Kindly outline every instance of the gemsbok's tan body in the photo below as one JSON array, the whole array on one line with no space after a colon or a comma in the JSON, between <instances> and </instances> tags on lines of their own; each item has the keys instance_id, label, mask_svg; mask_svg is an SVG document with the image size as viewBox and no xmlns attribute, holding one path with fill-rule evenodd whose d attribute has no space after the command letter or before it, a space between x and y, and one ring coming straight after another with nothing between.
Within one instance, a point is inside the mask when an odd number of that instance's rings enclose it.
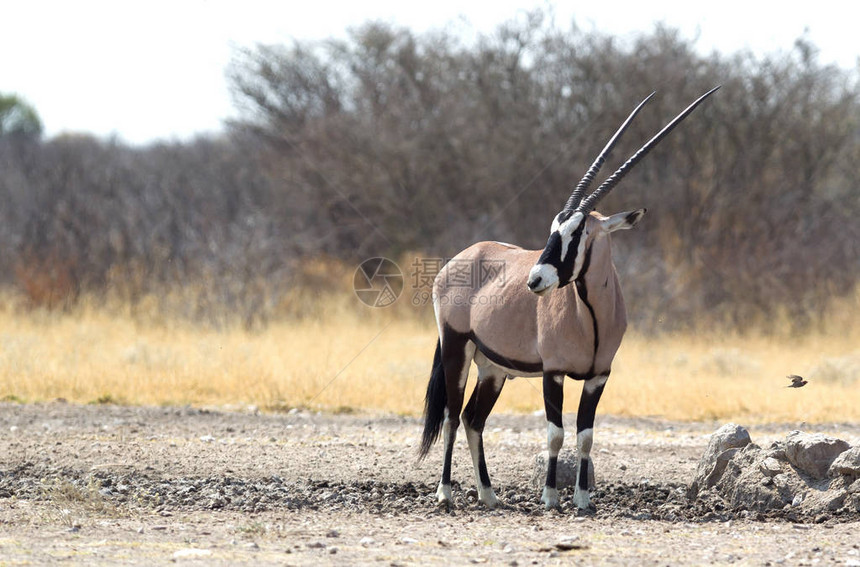
<instances>
[{"instance_id":1,"label":"gemsbok's tan body","mask_svg":"<svg viewBox=\"0 0 860 567\"><path fill-rule=\"evenodd\" d=\"M542 376L547 426L548 470L541 499L547 508L559 507L559 493L556 487L557 456L565 438L562 421L563 384L566 376L584 382L577 415L577 446L579 462L573 500L578 509L592 508L588 475L595 412L627 325L626 310L619 280L612 259L610 233L631 228L641 219L645 209L605 216L593 211L596 204L647 153L717 88L700 97L650 140L590 195L583 196L617 140L651 96L638 105L604 148L553 221L545 249L532 251L499 242L480 242L459 253L440 271L434 283L433 298L439 337L425 403L425 426L419 456L424 457L441 432L444 442L443 474L436 493L439 504L452 506L451 459L461 410L477 481L479 501L492 508L499 503L491 486L484 456L482 430L506 380L516 376ZM463 410L466 380L472 360L478 368L478 380L471 397ZM484 266L493 266L492 277L482 277ZM471 278L462 278L463 269L470 271Z\"/></svg>"}]
</instances>

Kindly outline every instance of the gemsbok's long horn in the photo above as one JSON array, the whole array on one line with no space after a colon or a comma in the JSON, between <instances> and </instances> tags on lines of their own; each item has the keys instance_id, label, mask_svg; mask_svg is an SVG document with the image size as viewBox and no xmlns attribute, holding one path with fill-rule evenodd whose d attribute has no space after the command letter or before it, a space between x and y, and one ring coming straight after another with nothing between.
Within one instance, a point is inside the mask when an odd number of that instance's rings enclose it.
<instances>
[{"instance_id":1,"label":"gemsbok's long horn","mask_svg":"<svg viewBox=\"0 0 860 567\"><path fill-rule=\"evenodd\" d=\"M565 205L564 210L572 210L578 207L582 199L584 193L591 184L594 178L604 163L606 158L638 112L654 95L656 90L643 100L631 113L611 138L592 164L574 190Z\"/></svg>"},{"instance_id":2,"label":"gemsbok's long horn","mask_svg":"<svg viewBox=\"0 0 860 567\"><path fill-rule=\"evenodd\" d=\"M719 89L722 85L718 85L698 98L661 130L632 156L614 173L608 178L592 193L582 200L575 210L588 214L605 195L610 192L625 175L652 149L701 103L709 96Z\"/></svg>"}]
</instances>

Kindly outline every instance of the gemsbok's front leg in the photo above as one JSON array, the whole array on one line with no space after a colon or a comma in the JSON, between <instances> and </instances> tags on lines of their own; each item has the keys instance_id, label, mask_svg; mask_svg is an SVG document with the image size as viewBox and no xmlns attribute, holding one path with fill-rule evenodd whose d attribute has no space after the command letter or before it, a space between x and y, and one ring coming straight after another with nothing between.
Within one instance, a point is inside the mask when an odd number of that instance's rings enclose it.
<instances>
[{"instance_id":1,"label":"gemsbok's front leg","mask_svg":"<svg viewBox=\"0 0 860 567\"><path fill-rule=\"evenodd\" d=\"M596 410L598 404L608 377L608 373L588 379L584 382L577 415L577 452L579 460L576 483L574 491L574 503L579 510L597 509L590 500L589 482L590 454L593 442L593 428Z\"/></svg>"},{"instance_id":2,"label":"gemsbok's front leg","mask_svg":"<svg viewBox=\"0 0 860 567\"><path fill-rule=\"evenodd\" d=\"M562 420L563 392L564 374L545 373L543 377L543 392L547 425L547 440L548 460L546 481L542 494L541 500L547 509L558 508L560 503L557 485L557 468L558 456L564 440L564 432Z\"/></svg>"}]
</instances>

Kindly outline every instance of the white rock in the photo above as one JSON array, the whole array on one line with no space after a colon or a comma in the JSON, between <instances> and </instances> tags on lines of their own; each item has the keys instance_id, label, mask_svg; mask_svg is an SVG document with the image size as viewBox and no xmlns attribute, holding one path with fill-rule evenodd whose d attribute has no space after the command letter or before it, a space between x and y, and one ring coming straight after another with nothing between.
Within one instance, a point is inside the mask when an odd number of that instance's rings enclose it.
<instances>
[{"instance_id":1,"label":"white rock","mask_svg":"<svg viewBox=\"0 0 860 567\"><path fill-rule=\"evenodd\" d=\"M849 476L855 478L860 477L860 446L848 449L837 456L833 461L829 468L827 473L829 477L835 477L841 475Z\"/></svg>"},{"instance_id":2,"label":"white rock","mask_svg":"<svg viewBox=\"0 0 860 567\"><path fill-rule=\"evenodd\" d=\"M767 477L773 477L782 472L780 464L778 460L772 457L766 457L762 462L760 466L760 471Z\"/></svg>"},{"instance_id":3,"label":"white rock","mask_svg":"<svg viewBox=\"0 0 860 567\"><path fill-rule=\"evenodd\" d=\"M729 423L724 425L711 435L706 449L698 464L695 478L688 493L691 498L695 498L699 491L710 488L717 484L725 470L728 463L740 449L751 443L750 437L746 428L733 423Z\"/></svg>"},{"instance_id":4,"label":"white rock","mask_svg":"<svg viewBox=\"0 0 860 567\"><path fill-rule=\"evenodd\" d=\"M786 439L785 453L788 460L798 468L815 479L822 479L827 478L828 469L838 456L849 449L850 445L844 440L830 437L820 434L809 434L794 430Z\"/></svg>"},{"instance_id":5,"label":"white rock","mask_svg":"<svg viewBox=\"0 0 860 567\"><path fill-rule=\"evenodd\" d=\"M579 460L574 450L562 449L558 456L556 472L556 485L557 489L572 488L575 486ZM545 483L549 456L547 451L542 451L536 455L531 480L532 486L536 489L540 489ZM594 477L594 460L593 457L589 459L589 488L594 488L595 484Z\"/></svg>"}]
</instances>

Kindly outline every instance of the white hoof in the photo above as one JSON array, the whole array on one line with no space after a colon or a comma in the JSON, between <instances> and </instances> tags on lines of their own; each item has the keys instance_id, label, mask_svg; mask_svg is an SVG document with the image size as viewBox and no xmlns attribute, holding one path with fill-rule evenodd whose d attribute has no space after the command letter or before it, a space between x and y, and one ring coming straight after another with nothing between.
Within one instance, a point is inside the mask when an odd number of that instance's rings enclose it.
<instances>
[{"instance_id":1,"label":"white hoof","mask_svg":"<svg viewBox=\"0 0 860 567\"><path fill-rule=\"evenodd\" d=\"M451 485L447 485L440 483L437 489L436 494L437 502L439 506L443 506L452 507L453 503L452 490Z\"/></svg>"},{"instance_id":2,"label":"white hoof","mask_svg":"<svg viewBox=\"0 0 860 567\"><path fill-rule=\"evenodd\" d=\"M489 509L494 509L499 505L499 501L492 488L493 487L488 487L478 486L478 500L483 504Z\"/></svg>"},{"instance_id":3,"label":"white hoof","mask_svg":"<svg viewBox=\"0 0 860 567\"><path fill-rule=\"evenodd\" d=\"M590 492L587 490L583 490L576 486L573 497L573 502L576 507L581 510L586 510L594 508L590 500Z\"/></svg>"},{"instance_id":4,"label":"white hoof","mask_svg":"<svg viewBox=\"0 0 860 567\"><path fill-rule=\"evenodd\" d=\"M556 488L552 488L545 486L542 494L541 501L545 506L547 510L551 509L558 508L560 504L559 493Z\"/></svg>"}]
</instances>

